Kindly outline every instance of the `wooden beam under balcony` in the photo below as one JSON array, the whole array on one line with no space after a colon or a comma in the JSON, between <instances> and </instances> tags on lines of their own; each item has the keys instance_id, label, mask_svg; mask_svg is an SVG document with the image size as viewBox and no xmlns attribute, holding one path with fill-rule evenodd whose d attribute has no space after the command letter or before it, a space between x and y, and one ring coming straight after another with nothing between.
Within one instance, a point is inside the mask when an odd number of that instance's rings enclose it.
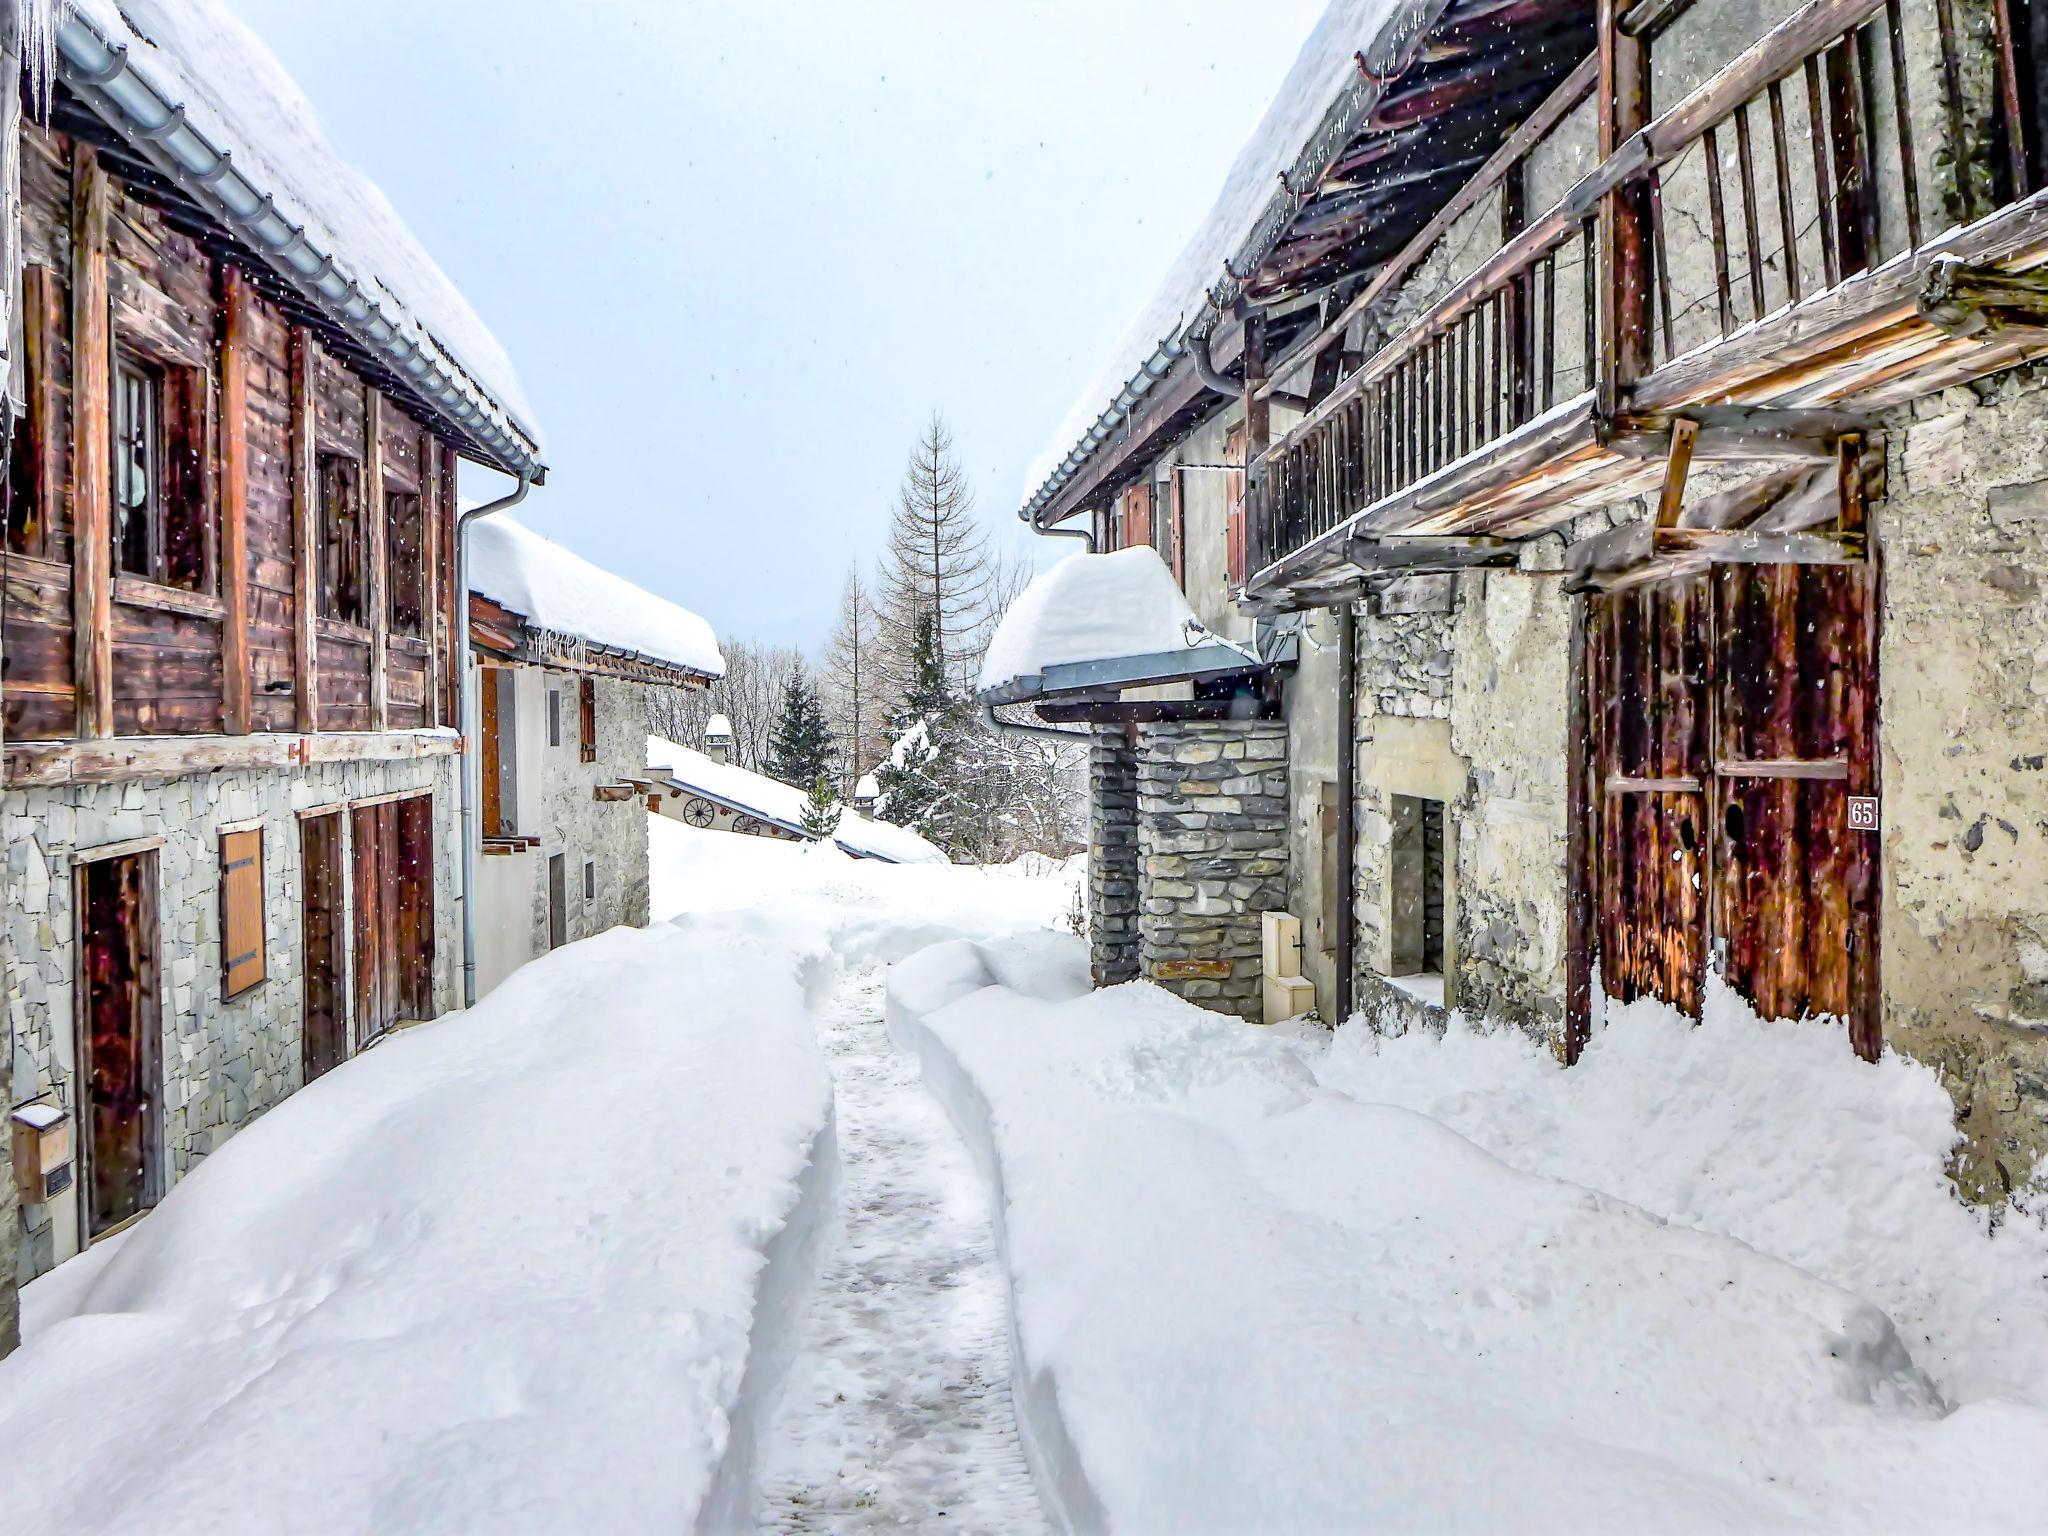
<instances>
[{"instance_id":1,"label":"wooden beam under balcony","mask_svg":"<svg viewBox=\"0 0 2048 1536\"><path fill-rule=\"evenodd\" d=\"M2048 331L2048 273L2036 271L2011 272L1967 264L1958 260L1936 261L1927 272L1918 297L1918 310L1938 329L1951 336L1968 337L2015 329Z\"/></svg>"},{"instance_id":2,"label":"wooden beam under balcony","mask_svg":"<svg viewBox=\"0 0 2048 1536\"><path fill-rule=\"evenodd\" d=\"M1444 536L1391 534L1381 537L1353 533L1344 546L1344 560L1361 572L1415 574L1494 566L1512 566L1518 561L1516 544L1491 536Z\"/></svg>"},{"instance_id":3,"label":"wooden beam under balcony","mask_svg":"<svg viewBox=\"0 0 2048 1536\"><path fill-rule=\"evenodd\" d=\"M1694 461L1729 460L1771 460L1818 464L1834 462L1837 441L1845 435L1871 432L1876 425L1870 415L1842 410L1742 405L1701 405L1674 412L1619 413L1601 424L1602 441L1615 452L1627 457L1662 460L1673 454L1685 422L1694 424L1685 458Z\"/></svg>"}]
</instances>

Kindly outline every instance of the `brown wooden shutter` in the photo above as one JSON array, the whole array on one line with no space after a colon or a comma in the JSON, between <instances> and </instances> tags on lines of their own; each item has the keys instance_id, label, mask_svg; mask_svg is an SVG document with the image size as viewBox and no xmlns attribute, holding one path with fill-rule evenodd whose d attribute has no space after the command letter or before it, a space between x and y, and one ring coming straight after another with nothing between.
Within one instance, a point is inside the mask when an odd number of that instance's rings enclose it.
<instances>
[{"instance_id":1,"label":"brown wooden shutter","mask_svg":"<svg viewBox=\"0 0 2048 1536\"><path fill-rule=\"evenodd\" d=\"M8 547L15 553L50 558L56 497L61 494L64 472L63 445L56 436L59 420L54 368L59 346L59 293L50 267L33 263L23 267L23 357L20 395L25 409L12 445Z\"/></svg>"},{"instance_id":2,"label":"brown wooden shutter","mask_svg":"<svg viewBox=\"0 0 2048 1536\"><path fill-rule=\"evenodd\" d=\"M497 668L478 668L480 714L479 773L482 783L482 824L484 837L502 836L504 828L500 770L501 728Z\"/></svg>"},{"instance_id":3,"label":"brown wooden shutter","mask_svg":"<svg viewBox=\"0 0 2048 1536\"><path fill-rule=\"evenodd\" d=\"M1167 522L1170 562L1176 583L1186 592L1185 553L1184 470L1176 466L1171 472L1169 483L1169 506Z\"/></svg>"},{"instance_id":4,"label":"brown wooden shutter","mask_svg":"<svg viewBox=\"0 0 2048 1536\"><path fill-rule=\"evenodd\" d=\"M579 741L581 762L590 763L597 761L596 701L594 680L588 677L579 678Z\"/></svg>"},{"instance_id":5,"label":"brown wooden shutter","mask_svg":"<svg viewBox=\"0 0 2048 1536\"><path fill-rule=\"evenodd\" d=\"M224 834L220 840L222 922L221 942L225 997L233 998L264 982L266 974L262 864L262 833L260 829Z\"/></svg>"},{"instance_id":6,"label":"brown wooden shutter","mask_svg":"<svg viewBox=\"0 0 2048 1536\"><path fill-rule=\"evenodd\" d=\"M1127 493L1127 532L1125 542L1127 547L1155 545L1152 523L1152 489L1149 484L1130 487Z\"/></svg>"}]
</instances>

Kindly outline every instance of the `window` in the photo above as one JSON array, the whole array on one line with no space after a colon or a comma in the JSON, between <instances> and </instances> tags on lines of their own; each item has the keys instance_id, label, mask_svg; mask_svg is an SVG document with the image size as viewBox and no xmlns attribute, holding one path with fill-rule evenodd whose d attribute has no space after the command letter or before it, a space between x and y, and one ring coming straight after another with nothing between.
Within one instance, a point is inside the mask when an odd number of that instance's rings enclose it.
<instances>
[{"instance_id":1,"label":"window","mask_svg":"<svg viewBox=\"0 0 2048 1536\"><path fill-rule=\"evenodd\" d=\"M354 625L365 624L367 555L360 466L351 456L325 452L318 456L320 531L321 545L319 611L323 616Z\"/></svg>"},{"instance_id":2,"label":"window","mask_svg":"<svg viewBox=\"0 0 2048 1536\"><path fill-rule=\"evenodd\" d=\"M1445 825L1443 801L1395 794L1391 799L1391 838L1389 872L1393 975L1442 975L1444 967L1445 937Z\"/></svg>"},{"instance_id":3,"label":"window","mask_svg":"<svg viewBox=\"0 0 2048 1536\"><path fill-rule=\"evenodd\" d=\"M586 904L594 902L596 881L595 876L595 864L593 860L586 860L583 871L584 897Z\"/></svg>"},{"instance_id":4,"label":"window","mask_svg":"<svg viewBox=\"0 0 2048 1536\"><path fill-rule=\"evenodd\" d=\"M596 702L594 680L585 676L579 679L579 744L581 761L587 763L597 762Z\"/></svg>"},{"instance_id":5,"label":"window","mask_svg":"<svg viewBox=\"0 0 2048 1536\"><path fill-rule=\"evenodd\" d=\"M389 626L394 633L424 639L426 600L425 520L420 496L404 492L386 492L385 506L389 596Z\"/></svg>"},{"instance_id":6,"label":"window","mask_svg":"<svg viewBox=\"0 0 2048 1536\"><path fill-rule=\"evenodd\" d=\"M547 879L549 945L551 950L560 947L568 941L566 899L566 863L564 854L556 853L548 856Z\"/></svg>"},{"instance_id":7,"label":"window","mask_svg":"<svg viewBox=\"0 0 2048 1536\"><path fill-rule=\"evenodd\" d=\"M480 668L480 759L483 835L490 838L516 836L517 812L516 744L518 739L515 674L512 668L488 667Z\"/></svg>"},{"instance_id":8,"label":"window","mask_svg":"<svg viewBox=\"0 0 2048 1536\"><path fill-rule=\"evenodd\" d=\"M116 353L111 429L113 457L111 481L115 570L120 574L197 592L212 589L213 541L209 501L208 381L202 370L158 365L123 350Z\"/></svg>"},{"instance_id":9,"label":"window","mask_svg":"<svg viewBox=\"0 0 2048 1536\"><path fill-rule=\"evenodd\" d=\"M549 747L560 747L562 738L561 723L561 695L559 687L549 686L547 693L547 737Z\"/></svg>"},{"instance_id":10,"label":"window","mask_svg":"<svg viewBox=\"0 0 2048 1536\"><path fill-rule=\"evenodd\" d=\"M223 970L223 997L234 999L261 984L266 978L261 829L224 833L220 839L221 899L221 959Z\"/></svg>"}]
</instances>

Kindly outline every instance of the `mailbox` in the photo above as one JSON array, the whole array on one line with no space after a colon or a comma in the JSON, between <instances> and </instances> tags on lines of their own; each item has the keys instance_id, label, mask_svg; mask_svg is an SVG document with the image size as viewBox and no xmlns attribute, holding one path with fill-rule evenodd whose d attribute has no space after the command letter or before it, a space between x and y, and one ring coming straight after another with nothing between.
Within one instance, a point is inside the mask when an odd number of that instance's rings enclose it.
<instances>
[{"instance_id":1,"label":"mailbox","mask_svg":"<svg viewBox=\"0 0 2048 1536\"><path fill-rule=\"evenodd\" d=\"M50 1100L39 1100L17 1107L11 1115L14 1176L22 1204L46 1204L69 1189L73 1180L70 1121L62 1105Z\"/></svg>"}]
</instances>

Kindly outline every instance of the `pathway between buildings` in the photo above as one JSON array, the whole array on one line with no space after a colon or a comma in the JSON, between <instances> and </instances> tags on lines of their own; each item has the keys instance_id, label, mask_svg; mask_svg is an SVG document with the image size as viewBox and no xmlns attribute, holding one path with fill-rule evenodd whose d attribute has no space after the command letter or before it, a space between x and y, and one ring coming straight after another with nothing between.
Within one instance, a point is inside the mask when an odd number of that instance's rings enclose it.
<instances>
[{"instance_id":1,"label":"pathway between buildings","mask_svg":"<svg viewBox=\"0 0 2048 1536\"><path fill-rule=\"evenodd\" d=\"M776 1421L760 1454L761 1530L784 1532L931 1531L1027 1533L1046 1529L1019 1443L1010 1392L1006 1305L985 1187L942 1111L920 1085L915 1063L892 1050L883 1023L883 977L874 971L846 979L819 1017L820 1037L835 1075L842 1182L841 1207Z\"/></svg>"}]
</instances>

